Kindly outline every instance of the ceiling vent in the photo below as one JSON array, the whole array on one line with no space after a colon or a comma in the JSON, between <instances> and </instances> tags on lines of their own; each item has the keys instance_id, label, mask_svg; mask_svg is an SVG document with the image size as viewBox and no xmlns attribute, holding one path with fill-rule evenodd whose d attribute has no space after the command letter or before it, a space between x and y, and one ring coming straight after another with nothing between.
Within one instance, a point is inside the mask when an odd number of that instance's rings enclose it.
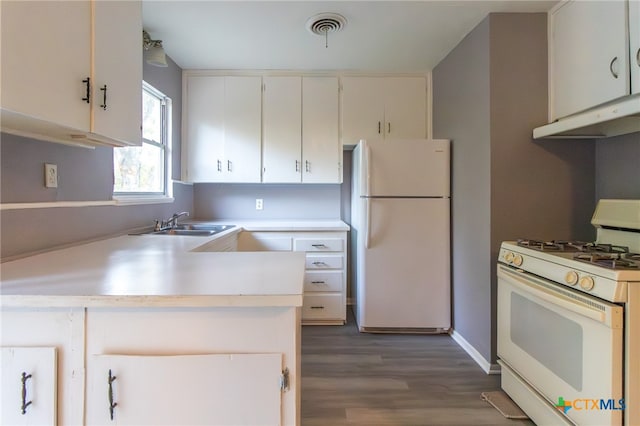
<instances>
[{"instance_id":1,"label":"ceiling vent","mask_svg":"<svg viewBox=\"0 0 640 426\"><path fill-rule=\"evenodd\" d=\"M306 27L311 33L323 36L325 37L325 47L328 47L328 34L339 31L346 25L347 21L342 15L335 13L322 13L313 16L308 19L306 23Z\"/></svg>"}]
</instances>

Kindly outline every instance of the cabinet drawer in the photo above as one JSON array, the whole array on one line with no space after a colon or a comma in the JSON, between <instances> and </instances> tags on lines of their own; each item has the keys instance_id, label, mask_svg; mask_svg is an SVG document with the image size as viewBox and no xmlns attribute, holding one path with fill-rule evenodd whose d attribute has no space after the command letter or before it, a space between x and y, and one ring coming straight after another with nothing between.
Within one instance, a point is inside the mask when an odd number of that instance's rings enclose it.
<instances>
[{"instance_id":1,"label":"cabinet drawer","mask_svg":"<svg viewBox=\"0 0 640 426\"><path fill-rule=\"evenodd\" d=\"M342 271L308 271L305 273L304 284L304 292L341 292L343 285L343 275Z\"/></svg>"},{"instance_id":2,"label":"cabinet drawer","mask_svg":"<svg viewBox=\"0 0 640 426\"><path fill-rule=\"evenodd\" d=\"M304 295L302 314L302 320L308 320L313 319L317 320L328 319L344 319L346 311L346 307L342 302L342 294L315 295Z\"/></svg>"},{"instance_id":3,"label":"cabinet drawer","mask_svg":"<svg viewBox=\"0 0 640 426\"><path fill-rule=\"evenodd\" d=\"M343 255L307 255L305 265L307 269L343 269Z\"/></svg>"},{"instance_id":4,"label":"cabinet drawer","mask_svg":"<svg viewBox=\"0 0 640 426\"><path fill-rule=\"evenodd\" d=\"M344 240L337 238L296 238L294 241L294 251L319 252L329 252L333 251L340 252L344 251Z\"/></svg>"}]
</instances>

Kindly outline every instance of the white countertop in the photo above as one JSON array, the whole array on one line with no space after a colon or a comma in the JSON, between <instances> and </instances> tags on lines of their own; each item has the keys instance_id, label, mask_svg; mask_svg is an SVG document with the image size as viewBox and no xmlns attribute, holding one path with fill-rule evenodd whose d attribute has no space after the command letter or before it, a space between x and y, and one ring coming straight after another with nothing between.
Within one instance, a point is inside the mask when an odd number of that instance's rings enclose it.
<instances>
[{"instance_id":1,"label":"white countertop","mask_svg":"<svg viewBox=\"0 0 640 426\"><path fill-rule=\"evenodd\" d=\"M285 232L306 231L349 231L350 227L345 222L338 220L295 220L291 221L277 220L242 220L230 219L226 220L205 221L206 223L221 224L234 224L247 231L281 231ZM194 220L194 223L202 221ZM186 224L192 221L185 221Z\"/></svg>"},{"instance_id":2,"label":"white countertop","mask_svg":"<svg viewBox=\"0 0 640 426\"><path fill-rule=\"evenodd\" d=\"M48 252L0 264L0 307L121 307L294 306L302 306L303 283L305 254L301 252L197 252L193 250L216 239L242 230L253 231L346 231L350 228L342 221L246 221L223 220L210 223L238 225L238 227L210 237L150 235L122 236Z\"/></svg>"},{"instance_id":3,"label":"white countertop","mask_svg":"<svg viewBox=\"0 0 640 426\"><path fill-rule=\"evenodd\" d=\"M305 253L282 252L189 252L214 238L177 236L150 236L124 236L33 256L0 265L0 306L83 306L87 307L126 306L164 307L169 306L302 306L304 266Z\"/></svg>"}]
</instances>

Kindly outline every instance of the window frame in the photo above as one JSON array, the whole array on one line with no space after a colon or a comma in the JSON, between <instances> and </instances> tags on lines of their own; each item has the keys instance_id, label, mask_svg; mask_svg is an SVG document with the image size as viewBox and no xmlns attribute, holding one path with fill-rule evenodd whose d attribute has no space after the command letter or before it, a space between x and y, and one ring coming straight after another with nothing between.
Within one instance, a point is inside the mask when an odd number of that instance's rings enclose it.
<instances>
[{"instance_id":1,"label":"window frame","mask_svg":"<svg viewBox=\"0 0 640 426\"><path fill-rule=\"evenodd\" d=\"M172 99L147 82L143 80L141 96L143 96L145 92L159 99L161 103L161 126L160 143L143 137L144 132L141 128L141 136L142 144L148 144L162 149L164 162L163 167L163 192L117 192L113 189L112 198L119 204L142 204L165 203L174 201L172 187L172 124ZM115 163L114 165L114 177L115 175Z\"/></svg>"}]
</instances>

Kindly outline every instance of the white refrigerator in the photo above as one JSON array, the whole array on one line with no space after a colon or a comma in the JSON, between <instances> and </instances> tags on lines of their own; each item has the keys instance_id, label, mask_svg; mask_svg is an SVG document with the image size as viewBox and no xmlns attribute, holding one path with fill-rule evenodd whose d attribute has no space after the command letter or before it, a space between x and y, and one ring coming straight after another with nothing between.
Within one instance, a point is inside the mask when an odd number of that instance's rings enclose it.
<instances>
[{"instance_id":1,"label":"white refrigerator","mask_svg":"<svg viewBox=\"0 0 640 426\"><path fill-rule=\"evenodd\" d=\"M353 152L352 208L352 293L355 317L359 330L365 332L448 332L451 325L450 268L450 142L446 140L361 140Z\"/></svg>"}]
</instances>

